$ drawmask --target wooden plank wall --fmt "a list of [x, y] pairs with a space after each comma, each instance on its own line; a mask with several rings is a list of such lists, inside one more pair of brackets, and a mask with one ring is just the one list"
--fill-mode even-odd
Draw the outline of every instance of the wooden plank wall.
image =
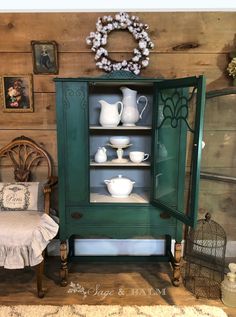
[[[150, 55], [150, 65], [140, 74], [144, 76], [172, 78], [204, 74], [207, 78], [207, 90], [218, 89], [232, 85], [232, 80], [227, 76], [226, 69], [229, 59], [229, 53], [236, 49], [236, 12], [168, 12], [164, 13], [156, 12], [134, 13], [145, 23], [149, 24], [149, 34], [155, 46]], [[33, 74], [33, 65], [30, 41], [35, 40], [53, 40], [58, 43], [59, 59], [59, 77], [97, 76], [104, 73], [95, 67], [94, 55], [84, 41], [91, 31], [95, 31], [95, 24], [98, 17], [111, 13], [91, 13], [0, 13], [0, 75], [7, 74]], [[16, 136], [23, 135], [31, 137], [45, 147], [53, 158], [55, 174], [57, 171], [57, 161], [55, 99], [54, 75], [33, 75], [34, 113], [4, 113], [1, 109], [0, 122], [0, 146], [4, 145]], [[114, 32], [109, 35], [108, 51], [113, 58], [118, 60], [124, 57], [128, 58], [132, 55], [131, 50], [137, 45], [129, 32]], [[202, 210], [205, 210], [204, 195], [200, 195], [203, 197]], [[233, 235], [236, 241], [236, 234]]]

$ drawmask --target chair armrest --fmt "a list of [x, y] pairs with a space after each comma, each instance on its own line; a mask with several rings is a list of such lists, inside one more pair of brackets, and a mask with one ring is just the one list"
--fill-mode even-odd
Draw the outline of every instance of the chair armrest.
[[52, 187], [56, 185], [58, 182], [58, 177], [54, 176], [51, 176], [48, 180], [44, 187], [44, 193], [48, 191], [48, 190], [51, 191]]
[[52, 191], [52, 187], [56, 185], [58, 181], [58, 177], [52, 176], [54, 177], [50, 177], [47, 183], [45, 184], [44, 189], [44, 209], [45, 213], [49, 214], [50, 210], [50, 196]]

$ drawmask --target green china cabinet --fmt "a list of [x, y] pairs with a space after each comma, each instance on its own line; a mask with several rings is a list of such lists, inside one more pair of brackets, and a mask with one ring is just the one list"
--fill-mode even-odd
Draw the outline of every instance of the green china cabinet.
[[[66, 285], [68, 272], [67, 263], [67, 253], [72, 254], [74, 250], [68, 250], [73, 243], [67, 244], [67, 240], [73, 241], [73, 236], [79, 236], [85, 238], [97, 236], [118, 239], [126, 239], [137, 237], [151, 236], [155, 238], [165, 237], [165, 254], [161, 256], [150, 256], [157, 260], [171, 261], [173, 265], [173, 285], [179, 285], [181, 246], [183, 224], [194, 226], [197, 220], [198, 202], [198, 196], [205, 94], [205, 81], [203, 76], [169, 80], [138, 77], [129, 72], [123, 71], [118, 71], [100, 77], [86, 78], [56, 78], [57, 135], [58, 147], [59, 203], [61, 254], [61, 285]], [[113, 105], [122, 99], [121, 86], [137, 91], [137, 96], [145, 96], [148, 102], [146, 108], [138, 122], [132, 126], [127, 126], [121, 123], [115, 127], [102, 126], [99, 122], [101, 111], [101, 99]], [[134, 183], [132, 193], [127, 197], [113, 197], [108, 191], [104, 180], [110, 180], [117, 177], [127, 178]], [[122, 136], [129, 137], [130, 145], [122, 149], [122, 155], [125, 160], [121, 163], [115, 159], [117, 154], [116, 149], [109, 144], [112, 136]], [[141, 151], [149, 154], [149, 159], [137, 164], [129, 160], [129, 151]], [[94, 161], [95, 153], [99, 147], [106, 147], [107, 162], [99, 163]], [[171, 238], [176, 240], [174, 255], [171, 251]]]

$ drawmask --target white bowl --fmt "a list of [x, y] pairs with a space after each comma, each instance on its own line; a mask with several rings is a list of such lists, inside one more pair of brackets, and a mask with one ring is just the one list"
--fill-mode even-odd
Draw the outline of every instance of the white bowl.
[[130, 142], [130, 138], [125, 136], [113, 136], [115, 137], [110, 137], [110, 139], [109, 139], [111, 144], [115, 146], [125, 146], [129, 144]]

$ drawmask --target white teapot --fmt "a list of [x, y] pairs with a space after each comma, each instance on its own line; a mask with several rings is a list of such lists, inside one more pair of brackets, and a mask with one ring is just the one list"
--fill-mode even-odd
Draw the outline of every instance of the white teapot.
[[135, 184], [135, 181], [132, 181], [128, 178], [121, 176], [123, 175], [118, 175], [118, 177], [111, 178], [110, 180], [104, 180], [104, 182], [107, 186], [107, 188], [112, 197], [123, 198], [125, 198], [129, 196], [133, 189], [133, 185]]
[[103, 163], [107, 161], [107, 159], [106, 148], [104, 147], [99, 147], [96, 153], [94, 158], [95, 162], [99, 163]]

